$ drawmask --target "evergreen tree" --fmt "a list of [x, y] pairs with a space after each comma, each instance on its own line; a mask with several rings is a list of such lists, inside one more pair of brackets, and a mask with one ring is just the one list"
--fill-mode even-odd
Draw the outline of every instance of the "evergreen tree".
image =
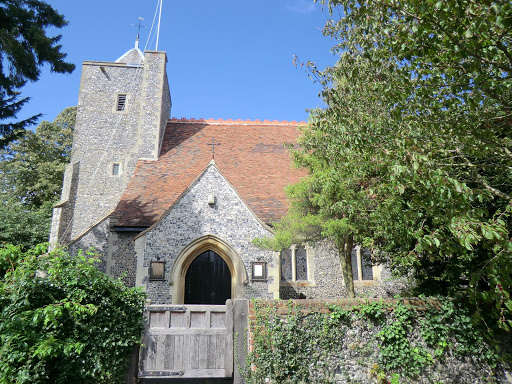
[[17, 115], [28, 99], [20, 97], [20, 89], [29, 81], [35, 82], [39, 79], [41, 68], [44, 64], [49, 64], [52, 72], [65, 73], [73, 72], [75, 65], [64, 61], [66, 54], [60, 51], [62, 46], [58, 44], [62, 35], [48, 36], [47, 29], [52, 27], [61, 28], [68, 24], [63, 16], [56, 11], [46, 2], [37, 0], [0, 0], [0, 143], [0, 149], [13, 140], [22, 135], [25, 128], [35, 123], [40, 116], [40, 114], [21, 121], [15, 121]]

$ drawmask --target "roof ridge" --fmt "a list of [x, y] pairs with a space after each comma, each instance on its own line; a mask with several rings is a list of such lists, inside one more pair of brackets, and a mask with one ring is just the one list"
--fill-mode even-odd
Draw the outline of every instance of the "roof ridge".
[[261, 120], [257, 119], [253, 120], [248, 119], [244, 120], [240, 119], [217, 119], [209, 118], [211, 119], [198, 118], [200, 119], [192, 118], [184, 118], [186, 117], [179, 118], [173, 117], [169, 119], [168, 118], [168, 122], [177, 123], [196, 123], [219, 124], [235, 124], [239, 125], [248, 124], [255, 125], [253, 124], [266, 125], [304, 125], [307, 123], [304, 121], [298, 121], [294, 120], [289, 122], [286, 120], [281, 121], [277, 120], [269, 121], [271, 120]]

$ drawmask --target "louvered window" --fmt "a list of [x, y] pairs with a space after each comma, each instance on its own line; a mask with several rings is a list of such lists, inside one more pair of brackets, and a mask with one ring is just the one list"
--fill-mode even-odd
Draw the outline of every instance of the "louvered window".
[[117, 95], [117, 99], [116, 110], [119, 111], [124, 111], [126, 106], [127, 96], [126, 94], [119, 94]]

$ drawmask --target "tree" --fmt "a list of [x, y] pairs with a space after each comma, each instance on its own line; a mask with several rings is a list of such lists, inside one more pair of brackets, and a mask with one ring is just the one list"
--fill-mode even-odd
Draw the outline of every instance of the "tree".
[[41, 67], [45, 64], [49, 64], [52, 72], [63, 73], [71, 73], [75, 66], [64, 61], [66, 54], [60, 51], [62, 47], [58, 44], [62, 35], [48, 36], [47, 29], [52, 27], [61, 28], [67, 25], [65, 18], [44, 1], [34, 0], [0, 0], [0, 142], [0, 149], [23, 134], [25, 128], [35, 123], [41, 115], [37, 115], [21, 121], [13, 121], [21, 109], [27, 102], [29, 98], [20, 98], [20, 89], [29, 81], [38, 81], [41, 71]]
[[97, 260], [88, 256], [72, 256], [59, 249], [46, 254], [47, 244], [41, 244], [23, 253], [21, 248], [10, 245], [0, 250], [0, 382], [22, 384], [63, 383], [123, 383], [129, 355], [140, 341], [143, 323], [144, 294], [140, 289], [126, 287], [120, 280], [113, 280], [95, 268]]
[[52, 206], [59, 200], [65, 166], [69, 163], [76, 112], [76, 107], [70, 107], [62, 111], [53, 122], [44, 121], [39, 124], [34, 132], [26, 131], [23, 137], [9, 144], [0, 154], [0, 197], [3, 203], [0, 207], [0, 242], [20, 244], [28, 248], [42, 242], [47, 241], [51, 220]]
[[[349, 219], [340, 212], [336, 212], [330, 205], [326, 206], [327, 199], [323, 198], [321, 191], [328, 184], [333, 185], [325, 179], [327, 175], [318, 167], [308, 167], [311, 177], [303, 179], [299, 184], [289, 186], [286, 191], [292, 205], [287, 215], [278, 222], [273, 223], [273, 237], [256, 238], [254, 242], [258, 247], [279, 251], [293, 244], [315, 243], [327, 239], [335, 246], [338, 256], [347, 296], [351, 299], [355, 297], [351, 260], [352, 250], [354, 245], [354, 228]], [[302, 161], [302, 167], [307, 165]]]
[[[414, 275], [419, 293], [457, 295], [472, 298], [478, 312], [507, 330], [512, 326], [511, 276], [512, 270], [511, 214], [512, 210], [512, 164], [511, 113], [512, 101], [511, 4], [503, 2], [460, 0], [437, 1], [431, 0], [379, 1], [325, 0], [331, 16], [323, 32], [336, 40], [334, 51], [340, 56], [336, 66], [319, 71], [309, 62], [310, 73], [325, 86], [322, 95], [327, 107], [312, 111], [310, 121], [299, 141], [300, 149], [294, 153], [296, 162], [310, 171], [309, 178], [291, 189], [292, 207], [291, 217], [341, 221], [345, 224], [322, 234], [347, 238], [350, 234], [355, 241], [379, 250], [375, 261], [389, 264], [395, 272]], [[284, 233], [294, 227], [284, 225]]]

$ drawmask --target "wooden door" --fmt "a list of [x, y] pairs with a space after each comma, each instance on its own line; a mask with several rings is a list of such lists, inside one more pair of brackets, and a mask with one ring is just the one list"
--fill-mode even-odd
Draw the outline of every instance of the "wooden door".
[[155, 305], [146, 308], [147, 320], [139, 361], [139, 378], [228, 378], [233, 376], [233, 324], [232, 303], [229, 299], [225, 305], [189, 305], [177, 306]]
[[211, 250], [207, 250], [195, 258], [188, 268], [185, 279], [185, 287], [184, 304], [224, 304], [227, 300], [231, 298], [231, 274], [226, 263], [218, 254]]

